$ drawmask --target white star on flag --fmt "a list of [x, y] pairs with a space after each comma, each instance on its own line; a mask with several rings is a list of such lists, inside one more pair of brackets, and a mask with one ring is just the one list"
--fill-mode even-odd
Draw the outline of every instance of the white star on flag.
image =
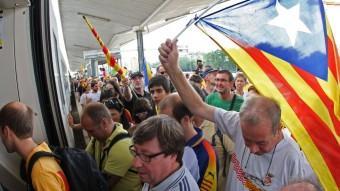
[[278, 1], [276, 4], [276, 9], [279, 15], [267, 23], [271, 25], [285, 29], [292, 45], [294, 45], [297, 37], [298, 31], [309, 33], [311, 33], [311, 32], [307, 27], [301, 20], [299, 17], [300, 4], [298, 4], [288, 9], [284, 8]]

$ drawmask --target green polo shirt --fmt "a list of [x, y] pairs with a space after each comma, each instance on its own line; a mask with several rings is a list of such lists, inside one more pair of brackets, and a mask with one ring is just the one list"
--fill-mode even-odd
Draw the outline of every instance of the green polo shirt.
[[[136, 172], [132, 170], [132, 165], [133, 157], [129, 150], [129, 146], [132, 145], [131, 138], [126, 138], [121, 140], [120, 140], [113, 145], [108, 153], [108, 156], [104, 157], [102, 163], [102, 172], [113, 175], [120, 176], [121, 178], [119, 182], [115, 186], [111, 191], [120, 191], [124, 190], [129, 191], [136, 191], [141, 189], [141, 183], [138, 176]], [[93, 156], [95, 152], [94, 157], [98, 166], [99, 166], [101, 158], [103, 154], [103, 150], [108, 147], [110, 143], [114, 137], [121, 133], [127, 133], [127, 131], [123, 129], [123, 127], [120, 123], [116, 123], [116, 127], [110, 136], [106, 141], [104, 146], [97, 140], [94, 147], [96, 152], [93, 151], [93, 146], [94, 138], [92, 138], [86, 149], [87, 152]]]
[[234, 107], [230, 109], [230, 106], [232, 101], [226, 100], [221, 99], [220, 94], [217, 92], [215, 92], [206, 97], [205, 102], [210, 105], [226, 110], [239, 111], [242, 104], [244, 100], [243, 99], [241, 96], [236, 95], [235, 101], [233, 106]]

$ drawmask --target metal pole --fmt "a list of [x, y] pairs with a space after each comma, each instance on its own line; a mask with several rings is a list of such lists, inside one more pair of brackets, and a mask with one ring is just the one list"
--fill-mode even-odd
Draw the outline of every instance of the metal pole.
[[144, 55], [143, 38], [143, 31], [142, 29], [138, 29], [136, 32], [137, 38], [138, 55], [139, 71], [141, 72], [143, 71], [143, 67], [142, 69], [144, 62]]

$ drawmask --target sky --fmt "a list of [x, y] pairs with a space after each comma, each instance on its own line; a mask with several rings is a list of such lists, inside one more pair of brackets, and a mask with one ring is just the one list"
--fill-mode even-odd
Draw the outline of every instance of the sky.
[[[186, 24], [194, 15], [189, 15], [189, 16], [174, 22], [149, 33], [145, 33], [143, 40], [145, 52], [144, 52], [146, 61], [149, 63], [153, 63], [158, 61], [158, 52], [157, 50], [160, 44], [168, 38], [172, 39], [183, 29]], [[191, 53], [200, 52], [204, 53], [219, 49], [210, 39], [193, 25], [186, 30], [178, 39], [178, 43], [179, 47], [187, 47], [189, 55]], [[133, 41], [121, 47], [122, 64], [128, 68], [132, 68], [133, 71], [138, 69], [137, 41]], [[328, 5], [326, 7], [326, 13], [332, 28], [333, 34], [336, 40], [337, 46], [340, 47], [340, 26], [339, 22], [336, 22], [336, 18], [340, 18], [340, 6]], [[194, 54], [193, 56], [195, 59], [196, 57]], [[340, 50], [338, 47], [338, 51]]]

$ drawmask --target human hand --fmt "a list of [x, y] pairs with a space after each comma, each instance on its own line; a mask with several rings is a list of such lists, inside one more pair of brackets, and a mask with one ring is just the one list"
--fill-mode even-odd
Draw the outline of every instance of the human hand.
[[124, 87], [128, 87], [130, 82], [129, 83], [129, 79], [127, 78], [123, 78], [121, 81], [121, 82], [123, 86]]
[[169, 39], [167, 39], [165, 43], [162, 43], [158, 49], [159, 51], [159, 59], [161, 63], [164, 67], [166, 69], [167, 73], [171, 75], [171, 73], [177, 70], [179, 70], [178, 58], [177, 39], [176, 41], [172, 41]]
[[69, 113], [67, 116], [68, 122], [68, 124], [71, 128], [74, 124], [74, 120], [71, 114]]

